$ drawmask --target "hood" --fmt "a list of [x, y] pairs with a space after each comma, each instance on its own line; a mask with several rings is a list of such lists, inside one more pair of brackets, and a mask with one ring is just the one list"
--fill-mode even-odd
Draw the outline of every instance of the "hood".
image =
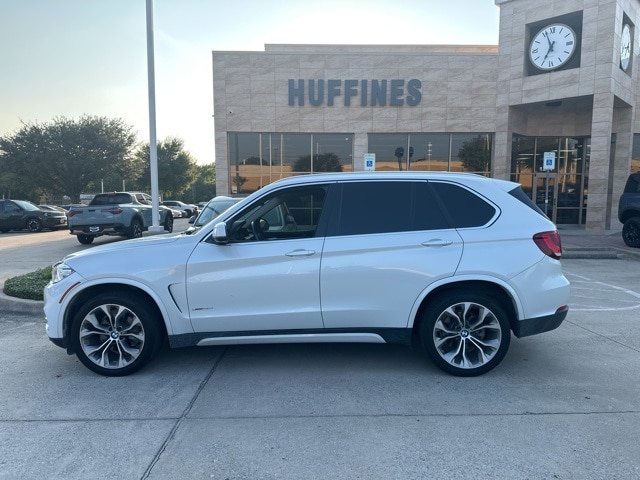
[[129, 251], [136, 249], [144, 248], [145, 252], [163, 245], [168, 245], [176, 242], [185, 236], [178, 233], [171, 234], [163, 234], [121, 241], [93, 247], [87, 249], [72, 253], [64, 257], [62, 261], [72, 260], [79, 258], [85, 258], [90, 256], [105, 255], [114, 252], [120, 252]]

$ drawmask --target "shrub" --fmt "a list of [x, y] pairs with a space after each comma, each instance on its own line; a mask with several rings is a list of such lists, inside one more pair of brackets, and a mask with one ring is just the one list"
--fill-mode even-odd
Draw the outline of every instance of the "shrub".
[[7, 295], [19, 298], [43, 301], [44, 288], [50, 280], [52, 267], [50, 266], [23, 275], [11, 278], [5, 281], [3, 292]]

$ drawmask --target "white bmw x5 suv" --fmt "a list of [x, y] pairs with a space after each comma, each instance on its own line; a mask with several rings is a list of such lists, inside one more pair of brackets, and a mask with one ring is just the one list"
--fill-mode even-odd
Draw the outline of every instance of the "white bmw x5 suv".
[[560, 270], [561, 242], [555, 226], [525, 195], [519, 184], [468, 174], [414, 172], [307, 175], [285, 179], [264, 187], [200, 228], [181, 233], [147, 237], [93, 248], [67, 256], [54, 266], [52, 279], [45, 291], [45, 312], [49, 339], [98, 374], [117, 376], [135, 372], [152, 358], [166, 338], [172, 347], [265, 343], [317, 342], [364, 342], [421, 345], [436, 366], [453, 375], [472, 376], [485, 373], [499, 364], [507, 352], [512, 334], [521, 337], [554, 330], [568, 314], [569, 283]]

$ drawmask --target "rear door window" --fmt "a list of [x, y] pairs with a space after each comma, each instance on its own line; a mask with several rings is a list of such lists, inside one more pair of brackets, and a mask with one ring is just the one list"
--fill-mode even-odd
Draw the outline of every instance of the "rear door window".
[[346, 182], [342, 184], [336, 221], [332, 222], [328, 235], [357, 235], [442, 229], [449, 227], [426, 182], [394, 181], [371, 181], [369, 182]]

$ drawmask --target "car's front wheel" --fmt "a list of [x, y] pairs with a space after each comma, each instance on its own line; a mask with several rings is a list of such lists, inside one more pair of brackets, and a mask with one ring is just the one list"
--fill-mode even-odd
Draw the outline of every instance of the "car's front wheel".
[[92, 298], [80, 308], [74, 318], [71, 330], [73, 348], [80, 361], [92, 371], [107, 376], [122, 376], [135, 372], [150, 360], [157, 352], [161, 344], [161, 330], [155, 322], [157, 315], [148, 302], [139, 300], [131, 294], [121, 293], [104, 293]]
[[484, 374], [498, 365], [507, 353], [510, 343], [510, 331], [508, 319], [501, 305], [490, 297], [480, 293], [469, 293], [462, 291], [454, 291], [437, 298], [425, 308], [422, 315], [419, 332], [422, 345], [433, 362], [445, 372], [458, 376], [474, 376]]
[[29, 218], [26, 223], [26, 227], [28, 231], [33, 233], [38, 232], [39, 232], [43, 229], [42, 223], [39, 219], [35, 218]]
[[640, 217], [632, 217], [625, 222], [623, 228], [622, 232], [622, 236], [623, 240], [627, 246], [636, 248], [640, 248]]

